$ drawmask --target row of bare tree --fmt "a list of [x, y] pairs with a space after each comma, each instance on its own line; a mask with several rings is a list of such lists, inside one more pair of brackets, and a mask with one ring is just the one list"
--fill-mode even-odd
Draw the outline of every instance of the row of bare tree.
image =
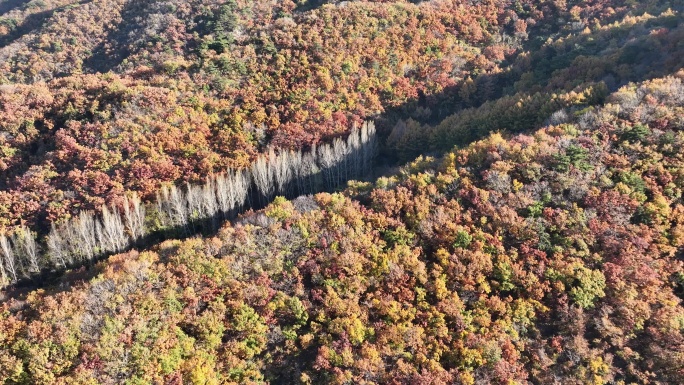
[[373, 123], [364, 123], [361, 128], [354, 128], [346, 140], [337, 137], [332, 143], [315, 147], [308, 151], [278, 151], [273, 149], [257, 158], [250, 169], [228, 171], [208, 177], [203, 185], [165, 186], [159, 191], [155, 202], [144, 204], [136, 194], [126, 198], [119, 206], [102, 207], [101, 212], [84, 211], [64, 224], [58, 226], [53, 224], [49, 234], [39, 243], [36, 233], [22, 226], [11, 235], [0, 235], [0, 287], [25, 279], [29, 279], [42, 272], [65, 269], [87, 264], [104, 255], [121, 252], [137, 244], [143, 246], [147, 234], [156, 233], [166, 236], [181, 236], [193, 234], [201, 229], [216, 229], [221, 221], [232, 217], [246, 208], [263, 207], [277, 195], [292, 197], [333, 189], [350, 179], [361, 177], [370, 171], [376, 151], [375, 127]]

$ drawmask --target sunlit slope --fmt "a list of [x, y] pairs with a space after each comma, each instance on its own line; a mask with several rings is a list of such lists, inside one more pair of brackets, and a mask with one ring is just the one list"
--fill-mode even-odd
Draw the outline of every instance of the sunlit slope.
[[435, 159], [421, 158], [405, 167], [398, 176], [379, 179], [374, 185], [358, 184], [347, 194], [322, 194], [289, 202], [281, 198], [264, 210], [226, 227], [215, 238], [165, 242], [149, 251], [118, 256], [96, 267], [99, 275], [62, 292], [51, 289], [32, 293], [24, 300], [3, 303], [0, 370], [11, 381], [30, 383], [75, 383], [83, 381], [201, 382], [412, 383], [505, 383], [527, 381], [564, 384], [653, 382], [675, 384], [682, 378], [682, 276], [684, 159], [679, 149], [684, 143], [684, 88], [681, 75], [626, 87], [608, 97], [605, 106], [525, 134], [507, 137], [496, 134]]

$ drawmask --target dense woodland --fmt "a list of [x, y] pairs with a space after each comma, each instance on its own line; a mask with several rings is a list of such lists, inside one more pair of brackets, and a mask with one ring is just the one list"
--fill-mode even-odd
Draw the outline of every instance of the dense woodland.
[[591, 384], [682, 384], [684, 377], [684, 6], [678, 1], [550, 0], [310, 1], [0, 0], [0, 287], [0, 383], [13, 384]]
[[[3, 0], [0, 23], [0, 228], [10, 230], [23, 226], [47, 230], [53, 222], [65, 221], [84, 210], [97, 210], [104, 205], [121, 205], [123, 198], [135, 192], [145, 200], [153, 199], [163, 184], [199, 183], [212, 173], [245, 168], [270, 147], [298, 150], [343, 136], [364, 120], [376, 120], [380, 131], [390, 129], [399, 117], [430, 121], [452, 113], [464, 101], [468, 107], [499, 95], [487, 91], [502, 88], [495, 79], [512, 71], [510, 60], [522, 55], [519, 72], [524, 70], [525, 44], [538, 45], [543, 36], [575, 35], [586, 28], [597, 33], [604, 25], [651, 7], [649, 2], [627, 5], [620, 1], [582, 2], [493, 1], [359, 2], [297, 4], [291, 1], [153, 1], [95, 0], [91, 1]], [[653, 1], [652, 12], [662, 13], [675, 4]], [[549, 73], [569, 63], [548, 58], [554, 63], [542, 71]], [[622, 44], [630, 38], [606, 37], [605, 45]], [[474, 95], [460, 98], [463, 86]], [[533, 31], [540, 37], [528, 38]], [[665, 46], [659, 52], [672, 52]]]
[[145, 246], [162, 239], [215, 231], [221, 222], [230, 219], [246, 208], [263, 207], [277, 196], [299, 196], [335, 189], [348, 180], [368, 175], [377, 150], [375, 127], [372, 123], [365, 123], [359, 128], [354, 128], [346, 140], [338, 138], [331, 143], [316, 147], [305, 153], [298, 151], [282, 151], [278, 154], [272, 149], [266, 154], [258, 157], [250, 169], [244, 170], [227, 170], [222, 173], [208, 176], [202, 184], [187, 184], [181, 187], [172, 185], [162, 187], [154, 201], [145, 204], [135, 192], [130, 198], [124, 197], [122, 206], [103, 206], [98, 212], [82, 211], [72, 219], [62, 224], [53, 224], [42, 245], [35, 232], [25, 226], [18, 228], [10, 235], [0, 235], [0, 287], [42, 277], [69, 268], [78, 267], [95, 262], [98, 258], [127, 250], [133, 246]]
[[115, 383], [125, 378], [129, 383], [400, 383], [423, 384], [538, 383], [542, 384], [679, 383], [684, 375], [684, 260], [684, 206], [682, 199], [684, 172], [684, 73], [623, 88], [608, 97], [605, 106], [525, 134], [506, 138], [497, 133], [439, 158], [420, 158], [404, 167], [397, 175], [351, 186], [346, 194], [321, 194], [288, 201], [280, 198], [264, 210], [227, 225], [214, 237], [165, 242], [151, 250], [118, 255], [98, 265], [96, 276], [63, 291], [40, 290], [2, 304], [2, 374], [12, 383]]

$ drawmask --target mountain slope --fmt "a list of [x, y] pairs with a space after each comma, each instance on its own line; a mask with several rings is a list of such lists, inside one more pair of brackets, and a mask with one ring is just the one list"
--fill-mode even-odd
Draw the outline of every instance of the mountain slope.
[[[377, 117], [381, 129], [393, 126], [397, 117], [434, 118], [455, 110], [461, 87], [470, 88], [466, 78], [480, 74], [495, 77], [507, 71], [507, 61], [523, 51], [529, 36], [535, 41], [580, 33], [579, 26], [597, 29], [604, 23], [631, 13], [639, 15], [651, 8], [658, 13], [670, 6], [668, 2], [641, 2], [627, 6], [619, 2], [533, 2], [487, 1], [472, 5], [470, 1], [396, 2], [349, 2], [297, 8], [294, 2], [208, 1], [147, 1], [95, 0], [90, 2], [38, 1], [24, 3], [4, 0], [0, 20], [0, 192], [0, 229], [9, 232], [24, 224], [42, 233], [53, 223], [64, 222], [84, 209], [99, 210], [104, 203], [120, 205], [122, 196], [136, 193], [149, 200], [165, 184], [201, 181], [209, 173], [245, 167], [270, 146], [297, 150], [339, 137], [364, 120]], [[474, 105], [499, 96], [485, 91], [500, 87], [491, 80], [466, 102]], [[662, 41], [678, 35], [665, 33]]]
[[606, 106], [571, 117], [567, 122], [508, 138], [495, 134], [436, 159], [421, 158], [405, 167], [399, 175], [377, 180], [375, 187], [358, 183], [347, 193], [277, 201], [264, 210], [225, 227], [216, 237], [166, 242], [149, 251], [125, 253], [99, 265], [97, 276], [64, 292], [36, 291], [22, 301], [10, 300], [2, 305], [2, 374], [11, 381], [29, 383], [140, 382], [242, 383], [246, 382], [303, 383], [551, 383], [678, 383], [684, 374], [684, 312], [680, 303], [684, 294], [684, 203], [684, 159], [679, 149], [684, 143], [684, 86], [681, 74], [625, 87], [608, 97]]

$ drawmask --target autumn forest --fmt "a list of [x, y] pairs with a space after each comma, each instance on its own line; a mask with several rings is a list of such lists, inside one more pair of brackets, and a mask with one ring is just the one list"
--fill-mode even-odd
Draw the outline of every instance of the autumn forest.
[[684, 4], [678, 1], [556, 0], [278, 0], [0, 0], [0, 384], [535, 384], [684, 384]]

